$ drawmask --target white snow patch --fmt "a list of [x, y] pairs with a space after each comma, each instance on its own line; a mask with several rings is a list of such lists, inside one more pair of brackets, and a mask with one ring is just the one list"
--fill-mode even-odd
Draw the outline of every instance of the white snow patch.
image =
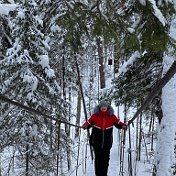
[[10, 11], [14, 11], [16, 9], [17, 5], [15, 4], [0, 4], [0, 15], [8, 15]]
[[140, 55], [139, 51], [136, 51], [136, 52], [132, 54], [132, 56], [127, 60], [129, 61], [125, 62], [122, 66], [120, 66], [119, 72], [117, 76], [119, 76], [121, 74], [126, 72], [128, 68], [128, 66], [133, 64], [136, 60], [137, 59], [141, 57], [141, 53]]
[[170, 31], [169, 36], [175, 40], [176, 40], [176, 19], [173, 19], [171, 22]]
[[22, 10], [18, 12], [17, 17], [21, 19], [25, 19], [25, 14]]
[[162, 24], [164, 26], [165, 26], [167, 22], [165, 18], [161, 12], [156, 5], [156, 1], [152, 0], [149, 0], [149, 2], [153, 5], [154, 13], [154, 14], [159, 20]]
[[43, 69], [47, 67], [48, 69], [49, 65], [49, 59], [47, 55], [40, 55], [39, 57], [40, 61], [39, 59], [39, 64], [41, 65]]
[[144, 6], [146, 6], [146, 0], [139, 0], [140, 3]]
[[127, 30], [131, 33], [135, 32], [135, 29], [130, 27], [128, 27]]

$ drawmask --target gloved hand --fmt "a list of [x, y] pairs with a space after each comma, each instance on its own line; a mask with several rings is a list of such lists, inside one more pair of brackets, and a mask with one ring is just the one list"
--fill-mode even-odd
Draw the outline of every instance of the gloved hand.
[[88, 128], [86, 127], [88, 126], [84, 125], [82, 127], [84, 130]]
[[127, 130], [127, 125], [123, 125], [122, 128], [122, 129]]

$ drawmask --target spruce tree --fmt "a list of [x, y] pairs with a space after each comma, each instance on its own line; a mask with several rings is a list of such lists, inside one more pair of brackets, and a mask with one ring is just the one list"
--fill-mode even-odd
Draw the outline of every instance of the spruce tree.
[[[62, 99], [59, 92], [61, 88], [58, 83], [54, 71], [50, 66], [51, 60], [49, 52], [51, 43], [50, 38], [54, 32], [50, 26], [55, 22], [50, 18], [46, 19], [46, 10], [52, 5], [47, 1], [18, 1], [18, 7], [9, 20], [12, 24], [9, 27], [11, 31], [12, 42], [12, 46], [6, 50], [5, 56], [1, 59], [0, 66], [3, 71], [1, 73], [1, 85], [0, 93], [9, 98], [40, 111], [49, 115], [53, 114], [56, 118], [65, 119], [66, 121], [67, 113], [66, 107], [69, 107]], [[53, 165], [53, 159], [56, 153], [58, 153], [55, 141], [57, 137], [55, 133], [58, 129], [54, 122], [43, 117], [40, 117], [8, 104], [4, 102], [1, 102], [1, 147], [2, 151], [4, 151], [11, 146], [16, 151], [15, 162], [19, 168], [24, 168], [19, 172], [31, 175], [40, 175], [48, 173], [55, 172], [55, 169]], [[60, 144], [62, 149], [66, 148], [64, 143], [68, 143], [64, 133], [61, 133], [61, 138], [63, 138], [63, 143]], [[52, 13], [53, 17], [58, 15], [56, 13]], [[62, 107], [62, 106], [64, 106], [64, 111]]]

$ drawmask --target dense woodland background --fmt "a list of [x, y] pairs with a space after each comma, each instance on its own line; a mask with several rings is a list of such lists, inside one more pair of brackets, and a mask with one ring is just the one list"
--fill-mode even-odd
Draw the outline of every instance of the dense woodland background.
[[[92, 109], [99, 100], [104, 99], [115, 103], [116, 107], [124, 105], [126, 114], [131, 108], [138, 109], [145, 98], [164, 73], [163, 68], [164, 64], [163, 59], [165, 55], [175, 56], [175, 38], [170, 34], [175, 33], [176, 24], [175, 19], [176, 2], [169, 0], [113, 0], [109, 1], [99, 0], [0, 0], [0, 4], [8, 4], [15, 7], [6, 14], [0, 13], [0, 94], [23, 104], [66, 122], [81, 125], [83, 121], [82, 117], [88, 118], [91, 113]], [[58, 123], [54, 121], [29, 112], [5, 102], [0, 102], [0, 176], [9, 175], [16, 173], [27, 176], [32, 175], [38, 176], [45, 175], [63, 175], [70, 171], [72, 163], [72, 157], [76, 157], [72, 150], [73, 141], [79, 137], [79, 130], [63, 123]], [[136, 149], [138, 153], [136, 160], [140, 160], [141, 143], [143, 131], [142, 124], [146, 124], [149, 130], [147, 134], [150, 139], [151, 149], [154, 153], [153, 141], [155, 128], [161, 122], [163, 115], [161, 104], [161, 91], [140, 116], [137, 122]], [[153, 163], [153, 175], [157, 175], [157, 166], [159, 162]], [[170, 166], [173, 176], [176, 169], [176, 159], [175, 165]], [[112, 86], [107, 85], [107, 79], [113, 78]], [[113, 68], [113, 73], [108, 71]]]

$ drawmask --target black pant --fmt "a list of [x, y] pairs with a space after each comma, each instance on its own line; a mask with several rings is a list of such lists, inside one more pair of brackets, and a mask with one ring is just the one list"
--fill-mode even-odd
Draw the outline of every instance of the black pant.
[[96, 176], [107, 176], [108, 169], [110, 156], [110, 148], [98, 148], [94, 147], [95, 159], [95, 172]]

